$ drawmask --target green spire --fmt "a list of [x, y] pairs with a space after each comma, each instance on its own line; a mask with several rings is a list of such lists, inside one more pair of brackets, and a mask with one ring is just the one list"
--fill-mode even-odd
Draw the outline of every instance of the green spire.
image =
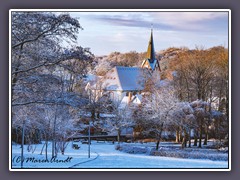
[[153, 39], [153, 31], [151, 28], [151, 34], [148, 46], [147, 53], [147, 54], [146, 58], [149, 59], [150, 63], [152, 63], [155, 59], [155, 53]]

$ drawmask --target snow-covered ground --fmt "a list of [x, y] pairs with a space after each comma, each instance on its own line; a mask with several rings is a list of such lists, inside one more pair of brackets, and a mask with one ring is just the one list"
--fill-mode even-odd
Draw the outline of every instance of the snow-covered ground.
[[[36, 149], [33, 153], [27, 151], [27, 145], [24, 146], [25, 162], [24, 160], [23, 167], [26, 168], [146, 168], [144, 169], [151, 168], [212, 168], [228, 168], [228, 161], [214, 161], [210, 160], [198, 159], [187, 159], [166, 157], [156, 156], [150, 156], [146, 154], [131, 154], [115, 150], [115, 144], [108, 142], [99, 142], [93, 141], [91, 145], [91, 155], [88, 159], [88, 145], [77, 142], [81, 149], [77, 150], [72, 149], [72, 143], [69, 143], [64, 156], [59, 154], [55, 160], [51, 160], [51, 144], [49, 144], [48, 158], [48, 162], [45, 161], [45, 154], [41, 155], [40, 154], [43, 144], [36, 145]], [[21, 150], [20, 145], [12, 145], [12, 168], [20, 168], [20, 156]]]

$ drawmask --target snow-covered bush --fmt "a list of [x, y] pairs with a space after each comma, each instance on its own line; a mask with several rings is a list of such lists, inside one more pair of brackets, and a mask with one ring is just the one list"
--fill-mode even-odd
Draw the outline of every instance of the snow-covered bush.
[[155, 148], [144, 146], [132, 144], [119, 144], [115, 146], [115, 149], [126, 153], [133, 154], [144, 154], [154, 156], [172, 157], [177, 158], [196, 159], [207, 159], [215, 161], [227, 161], [228, 159], [228, 148], [214, 149], [205, 148], [201, 149], [197, 148], [188, 148], [184, 149], [179, 147], [171, 146], [162, 146], [158, 149], [160, 150], [155, 150]]
[[126, 153], [135, 154], [148, 154], [148, 155], [152, 153], [152, 149], [154, 148], [139, 146], [135, 146], [127, 144], [120, 144], [122, 145], [117, 145], [116, 144], [115, 149]]
[[158, 151], [155, 151], [151, 154], [155, 156], [173, 157], [178, 158], [197, 159], [207, 159], [215, 161], [227, 161], [228, 159], [228, 155], [227, 151], [221, 151], [213, 149], [205, 149], [187, 148], [188, 149], [177, 148], [171, 147], [173, 148], [165, 147], [160, 147], [162, 148]]
[[94, 69], [94, 70], [96, 74], [96, 75], [100, 76], [104, 76], [107, 72], [108, 71], [112, 68], [109, 61], [108, 62], [105, 58], [103, 59], [98, 61], [98, 63]]

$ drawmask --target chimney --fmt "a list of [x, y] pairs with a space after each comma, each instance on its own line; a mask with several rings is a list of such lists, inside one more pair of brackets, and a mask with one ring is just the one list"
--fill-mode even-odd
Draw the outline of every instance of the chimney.
[[128, 92], [128, 103], [130, 103], [132, 98], [132, 92]]

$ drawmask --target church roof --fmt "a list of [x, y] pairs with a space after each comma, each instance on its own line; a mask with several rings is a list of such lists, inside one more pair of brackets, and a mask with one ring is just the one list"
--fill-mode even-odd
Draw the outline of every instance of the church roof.
[[150, 62], [151, 64], [155, 59], [155, 52], [154, 47], [153, 36], [152, 29], [151, 32], [150, 40], [149, 40], [147, 52], [146, 59], [148, 59]]
[[143, 72], [142, 68], [136, 67], [129, 67], [117, 66], [110, 70], [104, 77], [104, 86], [106, 90], [111, 90], [130, 91], [143, 90], [144, 86], [143, 81], [142, 70]]

